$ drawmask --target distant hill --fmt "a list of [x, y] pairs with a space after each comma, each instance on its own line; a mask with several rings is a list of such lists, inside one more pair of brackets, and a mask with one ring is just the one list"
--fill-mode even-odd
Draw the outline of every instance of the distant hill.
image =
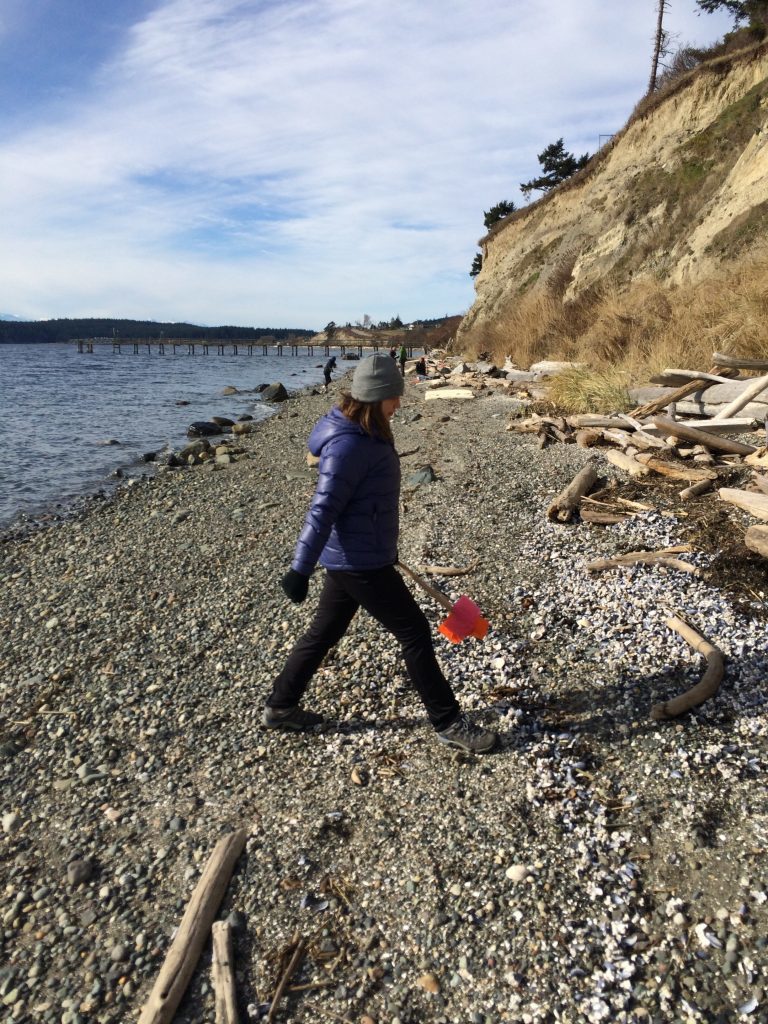
[[20, 318], [12, 314], [4, 313], [0, 313], [0, 321], [15, 321], [19, 322]]
[[172, 340], [209, 341], [219, 339], [226, 341], [245, 341], [268, 337], [281, 341], [293, 337], [312, 337], [313, 331], [305, 329], [223, 326], [207, 327], [186, 323], [170, 323], [107, 318], [59, 319], [40, 321], [31, 321], [8, 320], [0, 316], [0, 343], [24, 343], [67, 342], [78, 339], [116, 338], [121, 341], [134, 340]]

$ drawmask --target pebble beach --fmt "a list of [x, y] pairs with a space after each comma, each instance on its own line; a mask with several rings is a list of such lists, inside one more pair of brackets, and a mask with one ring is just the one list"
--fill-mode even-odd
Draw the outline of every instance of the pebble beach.
[[[279, 588], [314, 488], [316, 471], [306, 463], [306, 438], [345, 384], [336, 380], [330, 394], [296, 393], [250, 434], [230, 439], [231, 455], [197, 466], [164, 469], [41, 529], [7, 534], [0, 544], [0, 778], [0, 1018], [20, 1024], [120, 1024], [138, 1019], [188, 901], [218, 839], [237, 828], [249, 834], [218, 914], [232, 923], [239, 1019], [266, 1020], [280, 974], [281, 954], [298, 932], [307, 948], [273, 1014], [282, 1024], [443, 1024], [768, 1021], [768, 805], [764, 794], [768, 758], [768, 602], [757, 557], [743, 553], [749, 569], [723, 559], [716, 538], [742, 535], [749, 517], [709, 496], [683, 511], [673, 489], [633, 483], [630, 496], [652, 507], [613, 527], [551, 523], [546, 506], [595, 453], [569, 444], [544, 448], [506, 428], [517, 406], [504, 389], [477, 382], [474, 400], [424, 400], [425, 386], [410, 376], [393, 431], [403, 463], [400, 559], [412, 567], [475, 567], [466, 575], [429, 576], [452, 601], [467, 593], [491, 622], [487, 638], [451, 644], [436, 631], [444, 614], [425, 593], [412, 589], [434, 627], [437, 654], [464, 710], [500, 736], [495, 752], [477, 759], [442, 747], [431, 732], [392, 638], [363, 613], [325, 661], [304, 702], [329, 720], [314, 734], [286, 735], [261, 728], [262, 702], [293, 643], [309, 622], [321, 584], [318, 570], [304, 605], [291, 605]], [[704, 661], [664, 622], [674, 612], [724, 652], [725, 676], [717, 696], [677, 721], [651, 721], [650, 708], [696, 684]], [[592, 574], [584, 566], [594, 558], [688, 543], [695, 574], [643, 563]], [[215, 1020], [209, 943], [173, 1021], [188, 1024]], [[603, 459], [599, 470], [608, 481], [621, 475]], [[708, 517], [703, 544], [698, 508]]]

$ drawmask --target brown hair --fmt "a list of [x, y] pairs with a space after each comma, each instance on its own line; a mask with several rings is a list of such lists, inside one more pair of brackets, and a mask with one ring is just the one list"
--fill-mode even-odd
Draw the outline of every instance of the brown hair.
[[369, 435], [386, 440], [394, 445], [394, 438], [388, 417], [384, 414], [381, 401], [371, 402], [362, 402], [354, 398], [349, 393], [344, 393], [339, 404], [340, 411], [352, 421], [359, 424]]

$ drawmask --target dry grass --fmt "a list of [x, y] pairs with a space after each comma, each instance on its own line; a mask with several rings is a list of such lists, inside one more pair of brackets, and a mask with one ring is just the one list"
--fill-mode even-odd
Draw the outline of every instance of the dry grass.
[[768, 358], [768, 243], [702, 281], [674, 287], [648, 278], [623, 289], [607, 284], [571, 302], [563, 302], [544, 286], [509, 300], [507, 307], [499, 310], [492, 324], [473, 329], [462, 338], [467, 356], [485, 350], [498, 364], [508, 357], [521, 367], [546, 358], [580, 361], [599, 371], [620, 370], [636, 381], [644, 381], [652, 374], [668, 366], [705, 369], [710, 365], [713, 351], [724, 351], [756, 358]]
[[552, 378], [549, 388], [549, 399], [557, 408], [569, 413], [614, 412], [629, 411], [633, 405], [627, 390], [628, 374], [614, 369], [595, 371], [587, 367], [574, 367]]

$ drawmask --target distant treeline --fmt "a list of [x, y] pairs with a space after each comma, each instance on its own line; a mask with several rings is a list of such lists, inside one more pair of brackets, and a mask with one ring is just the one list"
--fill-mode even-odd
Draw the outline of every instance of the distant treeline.
[[213, 341], [218, 339], [233, 341], [247, 341], [270, 336], [278, 341], [284, 341], [292, 337], [311, 337], [315, 332], [305, 329], [243, 327], [229, 326], [206, 327], [185, 323], [163, 323], [123, 319], [100, 319], [96, 318], [74, 319], [63, 318], [43, 321], [0, 321], [0, 343], [28, 343], [67, 342], [77, 339], [142, 340], [163, 341], [170, 340]]

